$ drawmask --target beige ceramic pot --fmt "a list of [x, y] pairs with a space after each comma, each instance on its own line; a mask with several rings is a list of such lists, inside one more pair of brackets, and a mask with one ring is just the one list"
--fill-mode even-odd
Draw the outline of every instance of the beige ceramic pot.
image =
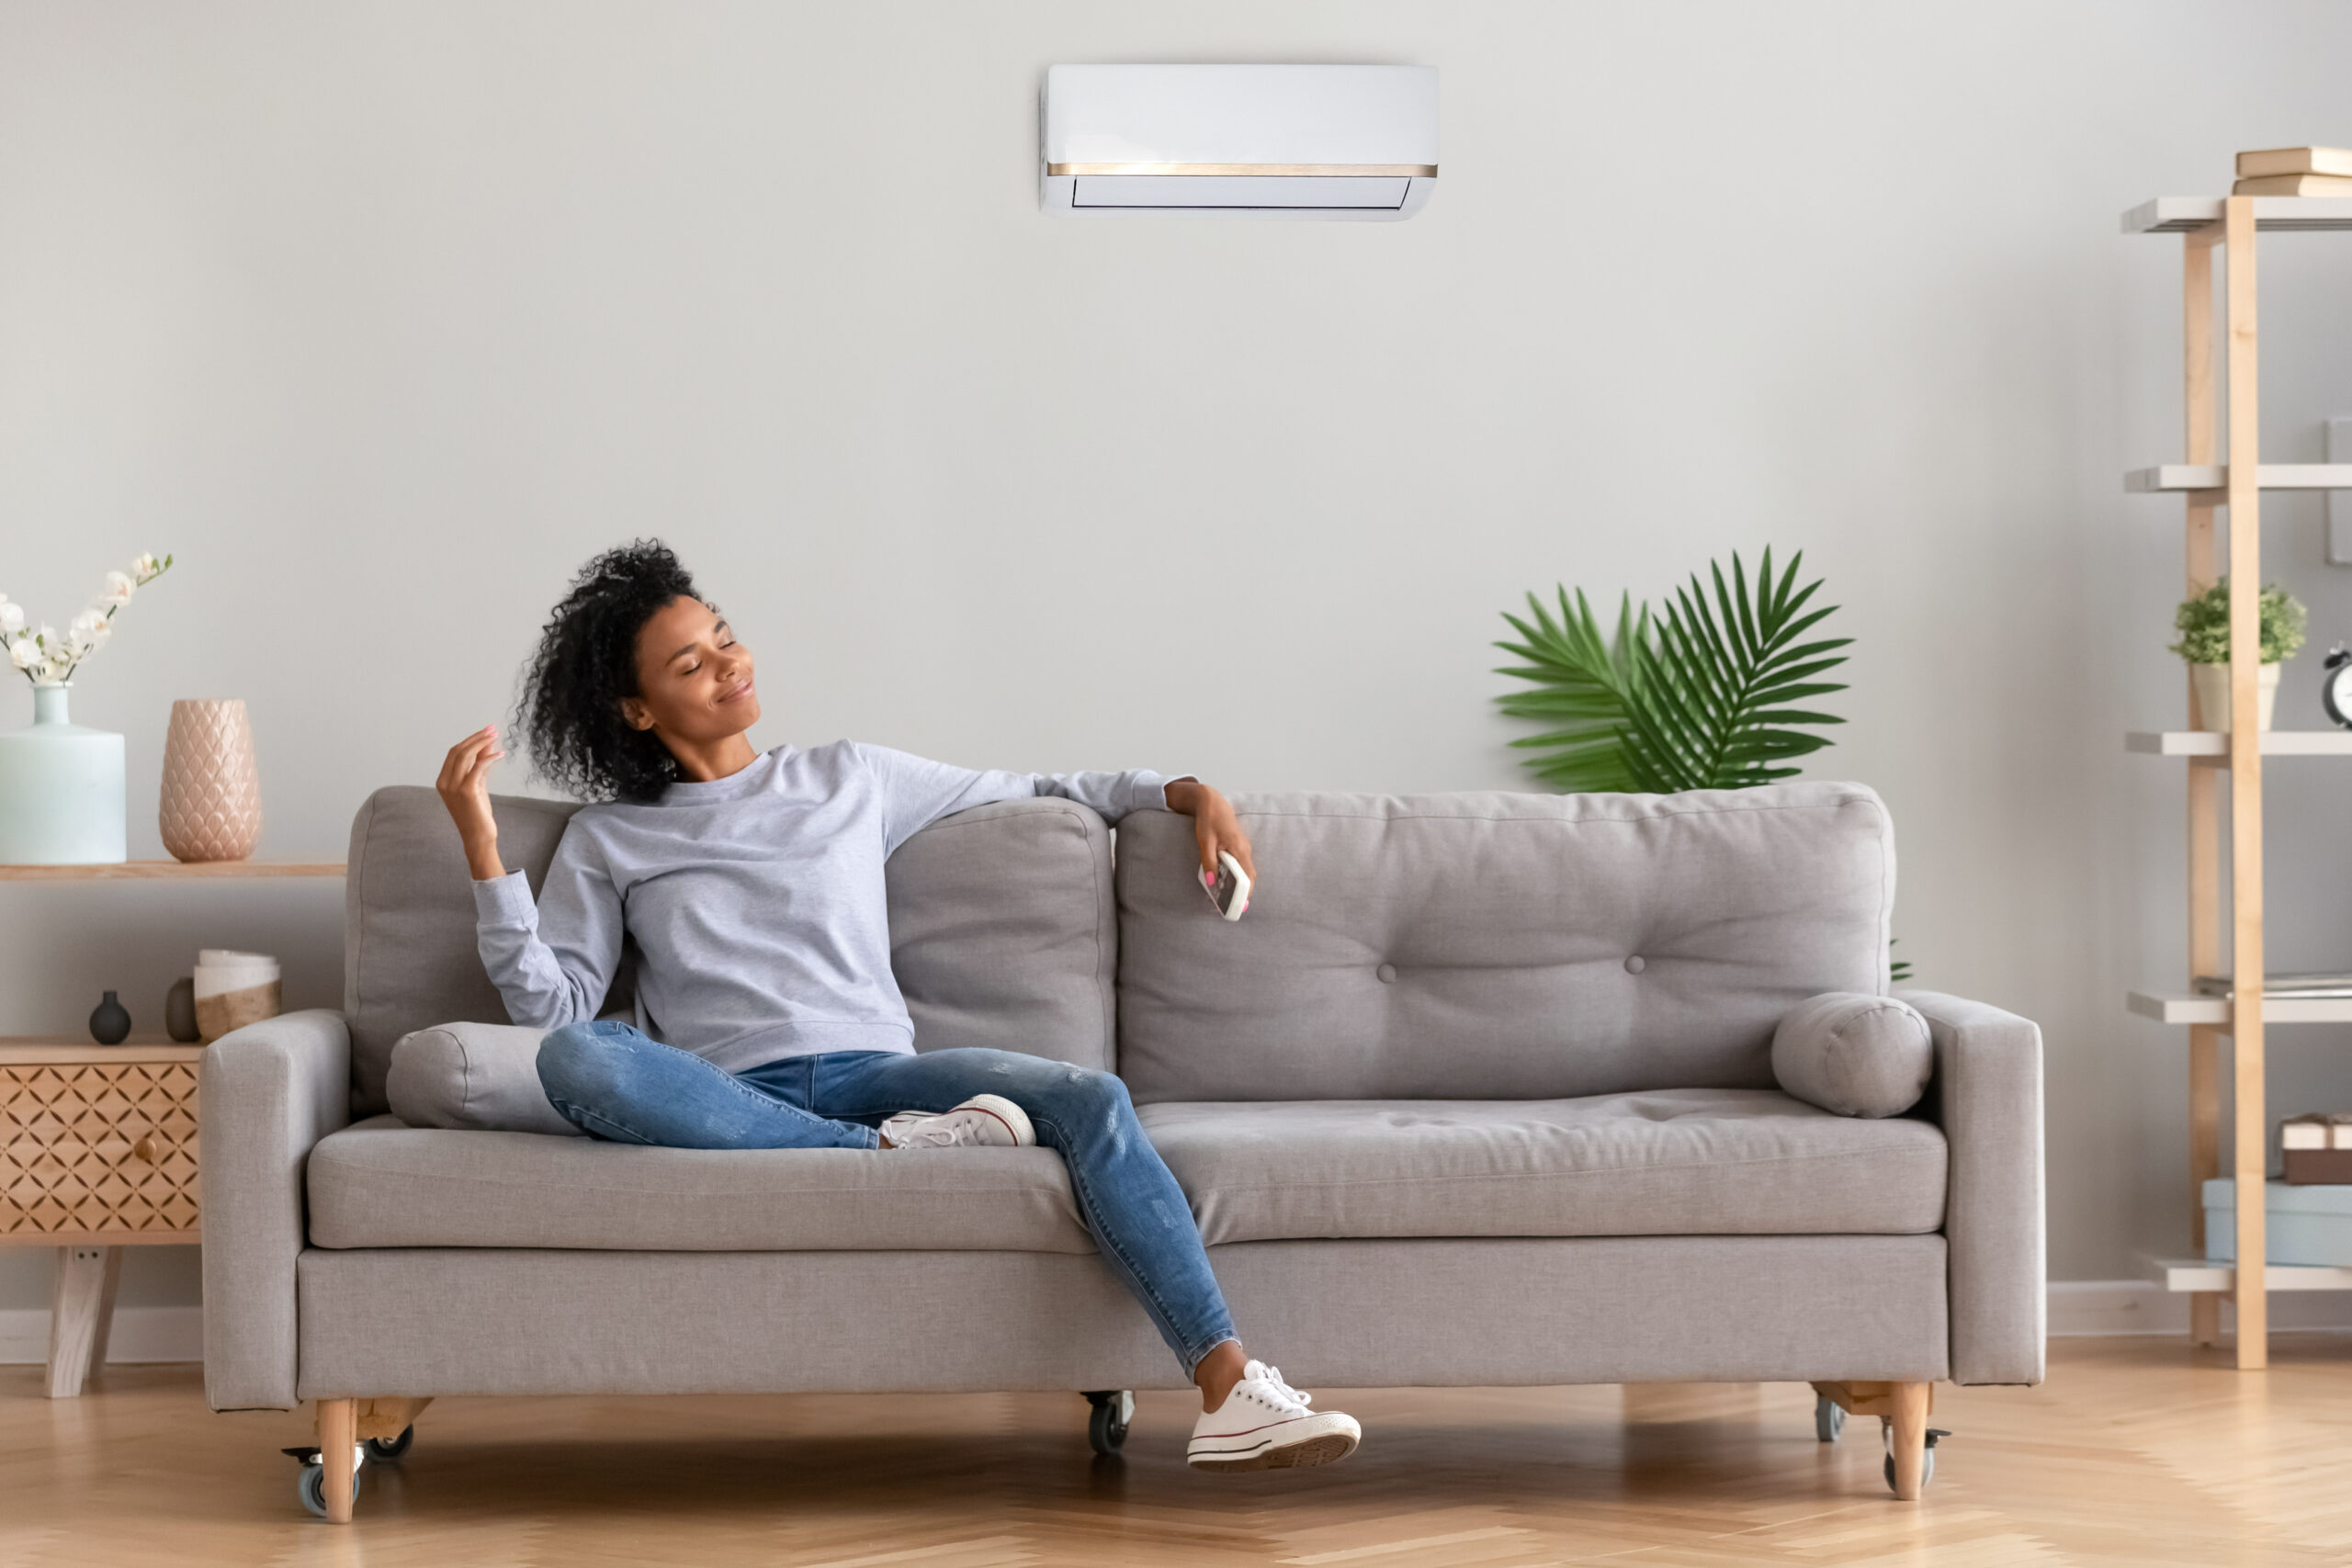
[[[2230, 728], [2231, 705], [2228, 664], [2191, 664], [2189, 668], [2198, 708], [2199, 728], [2207, 731], [2226, 731]], [[2272, 728], [2276, 694], [2282, 667], [2278, 661], [2260, 665], [2257, 682], [2256, 729], [2268, 732]]]
[[280, 964], [273, 955], [209, 949], [201, 951], [193, 976], [193, 997], [198, 1036], [208, 1044], [223, 1035], [250, 1023], [278, 1015], [282, 1008], [282, 981]]
[[245, 705], [237, 699], [180, 700], [173, 704], [164, 761], [158, 822], [164, 845], [174, 857], [183, 862], [237, 861], [249, 857], [257, 844], [263, 824], [256, 764]]

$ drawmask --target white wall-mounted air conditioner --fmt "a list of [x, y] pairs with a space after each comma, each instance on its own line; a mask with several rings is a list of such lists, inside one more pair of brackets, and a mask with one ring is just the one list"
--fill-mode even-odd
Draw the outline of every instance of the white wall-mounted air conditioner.
[[1380, 220], [1407, 219], [1427, 203], [1437, 175], [1437, 70], [1419, 66], [1298, 65], [1062, 64], [1047, 69], [1041, 109], [1042, 201], [1046, 212], [1058, 216], [1163, 214]]

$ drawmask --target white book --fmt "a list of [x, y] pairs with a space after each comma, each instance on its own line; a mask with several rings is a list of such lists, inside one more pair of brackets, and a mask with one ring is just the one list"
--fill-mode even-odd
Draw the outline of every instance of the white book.
[[2352, 176], [2352, 151], [2325, 147], [2307, 146], [2301, 147], [2241, 152], [2236, 156], [2236, 175], [2242, 178], [2304, 175]]
[[2281, 1149], [2307, 1150], [2324, 1149], [2332, 1146], [2332, 1135], [2335, 1130], [2328, 1122], [2319, 1116], [2306, 1116], [2290, 1119], [2282, 1122], [2279, 1129]]
[[2323, 197], [2352, 196], [2352, 177], [2305, 174], [2239, 178], [2234, 182], [2232, 194], [2239, 196], [2266, 196]]
[[2280, 1148], [2301, 1150], [2352, 1149], [2352, 1113], [2308, 1113], [2282, 1121], [2279, 1126]]

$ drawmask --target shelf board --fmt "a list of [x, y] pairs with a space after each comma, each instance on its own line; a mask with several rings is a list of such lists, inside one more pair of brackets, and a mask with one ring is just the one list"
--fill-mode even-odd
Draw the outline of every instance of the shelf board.
[[[2177, 1292], [2228, 1292], [2234, 1289], [2235, 1266], [2199, 1258], [2143, 1258], [2143, 1263], [2152, 1277], [2168, 1291]], [[2269, 1292], [2335, 1290], [2352, 1290], [2352, 1268], [2280, 1265], [2268, 1265], [2265, 1269], [2265, 1286]]]
[[191, 1062], [199, 1060], [205, 1048], [199, 1043], [178, 1043], [162, 1035], [136, 1035], [115, 1046], [97, 1045], [85, 1032], [74, 1035], [28, 1036], [0, 1036], [0, 1066], [96, 1063], [103, 1064]]
[[[2174, 731], [2166, 732], [2128, 732], [2125, 737], [2126, 750], [2132, 753], [2198, 758], [2225, 758], [2229, 753], [2230, 734], [2224, 731]], [[2325, 730], [2276, 730], [2260, 732], [2259, 750], [2265, 756], [2352, 756], [2352, 730], [2329, 729]]]
[[[2168, 1024], [2229, 1026], [2232, 1010], [2226, 998], [2187, 993], [2157, 993], [2134, 990], [2127, 993], [2127, 1009], [2134, 1014]], [[2264, 1024], [2329, 1023], [2352, 1022], [2352, 998], [2332, 998], [2270, 995], [2264, 998], [2262, 1014]]]
[[[2257, 232], [2352, 231], [2352, 197], [2257, 197], [2252, 199]], [[2121, 228], [2124, 233], [2181, 233], [2221, 221], [2224, 213], [2222, 197], [2162, 197], [2143, 203], [2122, 214]]]
[[52, 865], [0, 864], [0, 880], [65, 881], [99, 880], [155, 880], [342, 877], [346, 874], [345, 863], [318, 863], [256, 861], [184, 863], [174, 861], [132, 861], [110, 863]]
[[[2165, 465], [2128, 470], [2123, 480], [2129, 493], [2165, 493], [2225, 490], [2228, 483], [2228, 465]], [[2323, 491], [2352, 489], [2352, 464], [2260, 464], [2257, 468], [2258, 489], [2279, 491]]]

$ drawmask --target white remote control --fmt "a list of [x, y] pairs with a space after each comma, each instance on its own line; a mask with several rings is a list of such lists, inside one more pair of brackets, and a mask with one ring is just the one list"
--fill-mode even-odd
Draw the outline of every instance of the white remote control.
[[1247, 909], [1252, 883], [1232, 853], [1219, 851], [1220, 873], [1212, 885], [1204, 877], [1204, 886], [1223, 918], [1228, 921], [1238, 920]]

